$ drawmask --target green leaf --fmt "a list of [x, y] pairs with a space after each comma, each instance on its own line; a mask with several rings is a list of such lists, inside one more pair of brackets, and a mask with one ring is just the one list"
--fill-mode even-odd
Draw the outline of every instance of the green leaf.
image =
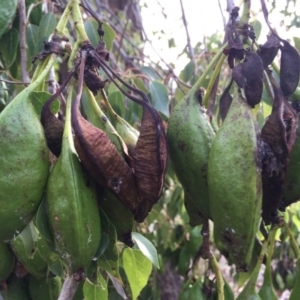
[[159, 263], [156, 249], [152, 243], [146, 238], [142, 235], [136, 232], [132, 232], [132, 237], [135, 241], [138, 247], [141, 251], [153, 264], [155, 266], [159, 269]]
[[39, 27], [35, 25], [31, 24], [28, 24], [26, 32], [26, 39], [29, 53], [31, 57], [35, 56], [37, 53], [38, 37], [39, 31]]
[[9, 25], [12, 21], [15, 15], [16, 10], [18, 1], [16, 0], [0, 0], [0, 37], [2, 36], [7, 29]]
[[[93, 46], [95, 47], [99, 44], [100, 38], [97, 30], [99, 26], [97, 21], [95, 19], [89, 18], [91, 19], [87, 19], [84, 23], [84, 26], [87, 34]], [[104, 31], [104, 35], [103, 39], [106, 45], [107, 51], [110, 51], [112, 47], [114, 39], [115, 39], [116, 35], [112, 27], [107, 24], [103, 22], [102, 28]]]
[[116, 92], [111, 93], [108, 95], [108, 99], [111, 105], [117, 114], [121, 116], [124, 116], [125, 112], [124, 100], [124, 96], [120, 91], [116, 91]]
[[102, 27], [105, 33], [103, 38], [106, 44], [106, 47], [109, 52], [112, 49], [114, 38], [115, 40], [116, 34], [112, 27], [106, 23], [104, 21]]
[[193, 61], [190, 61], [185, 67], [182, 72], [181, 72], [179, 77], [185, 82], [187, 82], [191, 79], [194, 74], [195, 70], [195, 65]]
[[108, 294], [107, 283], [105, 279], [102, 276], [100, 272], [98, 272], [97, 277], [97, 284], [95, 285], [87, 281], [86, 280], [83, 287], [84, 299], [87, 300], [104, 300], [108, 299]]
[[110, 227], [110, 223], [106, 215], [103, 211], [104, 210], [100, 209], [101, 231], [101, 238], [99, 247], [97, 251], [96, 257], [98, 258], [104, 253], [107, 248], [109, 244], [109, 236], [110, 230], [112, 230], [114, 229]]
[[2, 37], [0, 43], [0, 50], [2, 58], [7, 68], [11, 66], [15, 60], [17, 55], [19, 40], [19, 34], [17, 30], [13, 28], [12, 28], [6, 32]]
[[85, 30], [92, 45], [95, 47], [97, 46], [100, 40], [100, 39], [99, 35], [97, 31], [98, 27], [98, 23], [95, 19], [91, 18], [88, 18], [84, 23]]
[[103, 254], [99, 257], [98, 262], [98, 267], [99, 267], [104, 270], [111, 274], [115, 277], [122, 281], [119, 273], [119, 255], [118, 250], [116, 245], [117, 239], [116, 231], [113, 225], [110, 222], [109, 227], [110, 225], [109, 234], [109, 243], [106, 249]]
[[161, 83], [157, 81], [151, 81], [149, 85], [150, 93], [151, 95], [152, 103], [155, 109], [159, 111], [168, 117], [169, 115], [169, 105], [168, 90], [166, 86]]
[[[33, 92], [30, 94], [30, 98], [31, 102], [35, 109], [39, 117], [41, 114], [42, 109], [47, 100], [51, 97], [51, 94], [46, 92]], [[53, 114], [59, 113], [58, 112], [60, 107], [60, 103], [57, 99], [52, 103], [51, 108], [51, 110]]]
[[39, 207], [35, 217], [35, 224], [39, 232], [42, 237], [43, 238], [54, 247], [54, 243], [53, 236], [49, 227], [47, 211], [46, 205], [46, 201], [44, 198], [39, 206]]
[[293, 37], [294, 43], [295, 43], [295, 47], [300, 54], [300, 38], [298, 37]]
[[262, 28], [262, 26], [261, 22], [256, 19], [254, 21], [249, 24], [253, 26], [256, 38], [256, 40], [258, 40], [260, 36]]
[[141, 67], [141, 69], [140, 69], [142, 73], [149, 77], [149, 79], [154, 80], [160, 79], [159, 78], [156, 72], [151, 67], [143, 66], [145, 67]]
[[56, 22], [55, 15], [52, 13], [46, 13], [48, 14], [44, 14], [40, 22], [39, 27], [39, 32], [38, 39], [39, 37], [38, 45], [38, 49], [36, 50], [40, 51], [43, 49], [44, 41], [48, 41], [49, 36], [54, 33], [55, 28], [56, 26]]
[[35, 252], [37, 249], [37, 244], [38, 236], [37, 231], [33, 223], [34, 222], [30, 222], [23, 230], [18, 237], [19, 238], [20, 238], [24, 247], [24, 249], [28, 258], [32, 258], [34, 256]]
[[130, 286], [132, 294], [132, 299], [135, 300], [138, 296], [147, 283], [152, 269], [152, 265], [150, 261], [146, 258], [140, 250], [134, 250], [129, 248], [125, 248], [123, 252], [123, 266]]
[[202, 292], [202, 288], [201, 284], [199, 280], [197, 280], [193, 285], [189, 285], [188, 287], [181, 291], [179, 296], [179, 300], [187, 300], [194, 299], [201, 300], [205, 300], [205, 298]]

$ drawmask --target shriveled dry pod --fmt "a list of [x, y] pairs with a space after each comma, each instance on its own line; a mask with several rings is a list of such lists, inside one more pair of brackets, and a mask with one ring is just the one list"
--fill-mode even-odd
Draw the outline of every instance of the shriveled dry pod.
[[281, 40], [283, 43], [283, 47], [280, 47], [281, 53], [280, 76], [280, 86], [284, 96], [287, 98], [293, 94], [298, 86], [300, 73], [300, 58], [299, 54], [296, 49], [292, 46], [285, 40]]
[[272, 222], [277, 222], [277, 210], [280, 204], [282, 197], [283, 189], [290, 152], [295, 142], [296, 136], [297, 120], [296, 115], [293, 110], [285, 99], [281, 90], [271, 73], [269, 77], [272, 84], [274, 92], [274, 102], [272, 112], [262, 129], [261, 133], [262, 145], [262, 169], [263, 191], [263, 197], [262, 216], [266, 226]]
[[107, 188], [113, 192], [122, 203], [128, 207], [131, 211], [135, 212], [137, 209], [139, 201], [135, 180], [132, 170], [121, 156], [115, 146], [104, 132], [87, 121], [82, 116], [79, 110], [79, 104], [82, 92], [83, 77], [85, 62], [85, 53], [83, 50], [81, 61], [78, 84], [79, 84], [78, 92], [72, 108], [72, 124], [75, 135], [75, 148], [84, 167], [100, 185]]
[[263, 68], [265, 69], [272, 63], [278, 52], [280, 44], [280, 41], [277, 36], [273, 33], [271, 33], [268, 37], [266, 42], [265, 43], [265, 44], [259, 46], [259, 48], [257, 52], [261, 59], [263, 63]]
[[233, 68], [232, 76], [234, 80], [240, 88], [244, 88], [246, 100], [251, 107], [253, 107], [261, 101], [261, 99], [263, 88], [263, 64], [261, 59], [256, 53], [252, 51], [246, 52], [246, 57], [244, 61], [240, 64]]
[[[140, 134], [134, 151], [133, 158], [134, 173], [139, 191], [139, 203], [138, 210], [135, 214], [135, 221], [142, 222], [148, 214], [152, 207], [157, 202], [161, 195], [163, 187], [167, 158], [167, 145], [166, 136], [161, 119], [157, 111], [152, 107], [148, 98], [142, 91], [134, 88], [123, 80], [116, 74], [110, 68], [94, 51], [90, 51], [90, 54], [97, 62], [110, 79], [114, 82], [121, 92], [129, 98], [143, 107], [143, 113], [141, 123]], [[111, 73], [125, 86], [142, 98], [140, 99], [135, 97], [125, 92], [123, 88], [118, 83]]]
[[86, 85], [93, 93], [95, 95], [97, 94], [98, 90], [100, 90], [104, 88], [107, 81], [108, 80], [102, 80], [96, 71], [90, 69], [86, 69], [84, 73], [84, 81]]
[[41, 114], [41, 122], [44, 128], [45, 135], [47, 142], [48, 147], [55, 156], [57, 157], [60, 155], [62, 143], [62, 140], [64, 125], [62, 121], [55, 117], [51, 111], [51, 106], [54, 101], [67, 85], [74, 73], [75, 72], [70, 72], [65, 81], [55, 94], [52, 95], [43, 106]]

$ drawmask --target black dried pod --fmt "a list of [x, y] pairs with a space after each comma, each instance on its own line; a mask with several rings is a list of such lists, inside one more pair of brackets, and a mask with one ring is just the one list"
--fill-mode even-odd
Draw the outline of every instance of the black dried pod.
[[228, 42], [230, 49], [227, 49], [225, 54], [228, 54], [228, 63], [230, 68], [233, 69], [234, 67], [234, 60], [235, 58], [240, 60], [244, 58], [244, 51], [243, 44], [239, 38], [238, 36], [235, 40], [231, 39], [230, 38]]
[[107, 80], [102, 80], [98, 74], [94, 71], [87, 69], [86, 69], [84, 73], [84, 81], [87, 87], [92, 91], [94, 95], [97, 95], [97, 92], [105, 87], [105, 83], [109, 81]]
[[280, 47], [281, 52], [281, 56], [280, 79], [280, 86], [285, 97], [287, 98], [293, 94], [298, 86], [300, 73], [300, 58], [299, 54], [295, 48], [289, 44], [286, 40], [282, 40], [283, 44], [283, 47]]
[[263, 64], [261, 59], [256, 53], [252, 51], [246, 52], [246, 57], [243, 63], [233, 68], [232, 77], [239, 87], [244, 89], [247, 102], [251, 107], [253, 107], [260, 102], [262, 94], [263, 88]]
[[264, 44], [259, 46], [259, 48], [257, 52], [260, 57], [262, 60], [264, 69], [266, 68], [272, 63], [278, 52], [280, 44], [280, 41], [277, 36], [273, 33], [271, 33], [268, 37], [266, 42]]
[[297, 117], [290, 104], [286, 101], [282, 92], [277, 83], [272, 75], [269, 76], [274, 92], [274, 102], [272, 112], [261, 131], [262, 147], [262, 168], [263, 196], [262, 217], [266, 225], [267, 225], [273, 222], [278, 223], [277, 210], [281, 202], [288, 163], [291, 150], [295, 142], [297, 125]]
[[225, 89], [222, 94], [219, 101], [219, 107], [220, 115], [223, 122], [226, 116], [230, 106], [232, 102], [233, 97], [231, 96], [230, 91], [233, 81], [233, 79], [232, 78], [229, 84]]

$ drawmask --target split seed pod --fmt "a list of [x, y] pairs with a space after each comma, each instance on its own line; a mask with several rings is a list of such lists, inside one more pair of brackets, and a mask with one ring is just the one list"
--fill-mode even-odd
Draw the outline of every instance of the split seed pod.
[[78, 82], [79, 86], [78, 92], [72, 108], [72, 124], [75, 135], [75, 148], [84, 167], [100, 185], [107, 188], [113, 192], [121, 202], [134, 212], [137, 210], [138, 202], [138, 193], [133, 173], [131, 169], [120, 155], [115, 146], [104, 132], [87, 121], [82, 116], [79, 110], [79, 102], [81, 97], [85, 62], [85, 51], [82, 51], [82, 55]]
[[271, 73], [269, 77], [273, 87], [274, 93], [274, 102], [272, 112], [262, 129], [261, 133], [262, 145], [262, 168], [263, 190], [263, 197], [262, 216], [266, 226], [272, 222], [277, 222], [277, 210], [280, 204], [282, 196], [283, 188], [290, 152], [295, 142], [296, 136], [297, 120], [296, 115], [288, 102], [286, 101], [282, 92]]
[[263, 88], [263, 64], [261, 59], [254, 51], [246, 52], [246, 58], [242, 63], [237, 66], [233, 68], [232, 76], [234, 80], [240, 88], [244, 88], [246, 99], [248, 103], [252, 108], [261, 101], [261, 99]]
[[[89, 52], [97, 61], [103, 70], [116, 85], [122, 93], [126, 95], [130, 99], [139, 104], [143, 107], [143, 113], [141, 123], [140, 134], [133, 152], [133, 161], [134, 173], [139, 191], [139, 204], [137, 212], [135, 214], [135, 220], [142, 223], [155, 203], [156, 204], [161, 195], [164, 183], [164, 178], [167, 160], [167, 145], [166, 136], [162, 122], [162, 121], [158, 113], [151, 105], [146, 95], [141, 91], [132, 87], [111, 70], [109, 66], [102, 60], [97, 55], [94, 51]], [[142, 100], [131, 95], [125, 92], [116, 81], [114, 77], [109, 73], [111, 73], [124, 85], [132, 91], [140, 96]]]

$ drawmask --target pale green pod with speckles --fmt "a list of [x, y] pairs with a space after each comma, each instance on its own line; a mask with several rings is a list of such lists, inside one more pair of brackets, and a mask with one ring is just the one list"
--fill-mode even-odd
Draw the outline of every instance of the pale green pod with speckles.
[[252, 114], [251, 109], [236, 89], [233, 101], [224, 122], [212, 144], [209, 156], [208, 171], [208, 181], [210, 200], [210, 209], [214, 226], [214, 236], [217, 247], [223, 252], [227, 252], [234, 263], [236, 263], [239, 269], [244, 270], [248, 270], [256, 234], [259, 226], [262, 200], [260, 157], [257, 126]]
[[215, 134], [209, 122], [204, 106], [202, 106], [201, 91], [197, 89], [193, 88], [175, 107], [169, 119], [169, 123], [167, 133], [167, 137], [169, 149], [169, 154], [176, 174], [185, 191], [185, 205], [190, 218], [190, 225], [195, 226], [202, 223], [203, 217], [210, 218], [209, 197], [207, 182], [207, 168], [209, 152]]

